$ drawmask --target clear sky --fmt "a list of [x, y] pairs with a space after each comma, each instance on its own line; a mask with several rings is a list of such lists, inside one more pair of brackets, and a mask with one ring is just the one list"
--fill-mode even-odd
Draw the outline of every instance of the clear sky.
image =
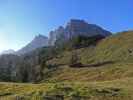
[[64, 25], [67, 21], [73, 18], [86, 20], [89, 23], [93, 23], [99, 25], [104, 28], [112, 32], [125, 31], [123, 30], [133, 29], [133, 0], [0, 0], [0, 53], [2, 50], [9, 49], [14, 49], [16, 50], [22, 47], [33, 39], [35, 35], [39, 34], [43, 34], [48, 36], [48, 32], [54, 29], [60, 25]]

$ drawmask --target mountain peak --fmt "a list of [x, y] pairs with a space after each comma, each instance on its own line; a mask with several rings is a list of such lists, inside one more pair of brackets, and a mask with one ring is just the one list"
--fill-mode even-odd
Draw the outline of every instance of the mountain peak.
[[24, 54], [32, 51], [38, 48], [45, 47], [43, 46], [48, 46], [48, 37], [44, 36], [40, 34], [36, 36], [35, 37], [29, 44], [28, 44], [17, 52], [19, 54]]
[[80, 19], [69, 19], [71, 20], [67, 23], [85, 23], [85, 21]]

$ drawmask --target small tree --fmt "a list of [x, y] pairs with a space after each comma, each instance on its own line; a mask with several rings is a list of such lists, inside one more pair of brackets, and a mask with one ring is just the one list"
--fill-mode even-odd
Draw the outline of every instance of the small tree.
[[81, 64], [78, 54], [76, 50], [73, 50], [72, 53], [70, 60], [70, 67], [76, 67], [77, 65], [77, 67], [81, 66]]

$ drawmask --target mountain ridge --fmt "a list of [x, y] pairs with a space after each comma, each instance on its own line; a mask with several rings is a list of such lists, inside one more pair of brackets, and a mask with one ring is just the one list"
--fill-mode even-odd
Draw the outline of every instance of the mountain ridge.
[[107, 31], [99, 26], [94, 24], [88, 24], [86, 21], [77, 19], [71, 19], [67, 24], [65, 27], [61, 26], [59, 27], [55, 30], [50, 32], [49, 35], [50, 36], [49, 41], [49, 45], [54, 45], [56, 41], [56, 40], [60, 39], [61, 40], [68, 40], [73, 37], [76, 36], [80, 35], [84, 36], [89, 37], [96, 35], [101, 35], [105, 37], [112, 35], [112, 33], [108, 31]]
[[35, 37], [32, 41], [22, 48], [15, 53], [17, 54], [24, 54], [32, 51], [36, 49], [44, 46], [48, 46], [48, 37], [44, 36], [39, 34], [40, 35], [35, 36]]
[[47, 37], [43, 35], [40, 34], [36, 36], [35, 37], [33, 40], [23, 47], [17, 51], [12, 54], [22, 55], [35, 50], [38, 48], [46, 47], [48, 46], [52, 46], [56, 45], [56, 41], [60, 42], [60, 44], [64, 42], [65, 41], [67, 41], [73, 37], [79, 36], [92, 37], [96, 35], [97, 35], [101, 36], [100, 35], [104, 37], [108, 37], [108, 36], [112, 35], [112, 33], [104, 29], [97, 25], [93, 24], [88, 24], [86, 21], [78, 19], [71, 19], [66, 25], [65, 27], [61, 26], [60, 26], [56, 29], [53, 31], [49, 32], [49, 37]]

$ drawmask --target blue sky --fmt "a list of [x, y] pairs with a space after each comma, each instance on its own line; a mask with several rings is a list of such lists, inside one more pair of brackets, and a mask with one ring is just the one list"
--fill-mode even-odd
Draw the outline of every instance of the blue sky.
[[0, 0], [0, 53], [2, 50], [9, 49], [13, 49], [17, 50], [22, 47], [33, 39], [35, 35], [39, 34], [43, 34], [48, 36], [49, 31], [50, 31], [56, 28], [61, 25], [65, 25], [67, 21], [68, 21], [73, 18], [86, 20], [89, 23], [93, 23], [99, 25], [104, 28], [112, 32], [117, 32], [126, 30], [131, 29], [133, 29], [133, 21], [132, 23], [133, 17], [133, 0]]

